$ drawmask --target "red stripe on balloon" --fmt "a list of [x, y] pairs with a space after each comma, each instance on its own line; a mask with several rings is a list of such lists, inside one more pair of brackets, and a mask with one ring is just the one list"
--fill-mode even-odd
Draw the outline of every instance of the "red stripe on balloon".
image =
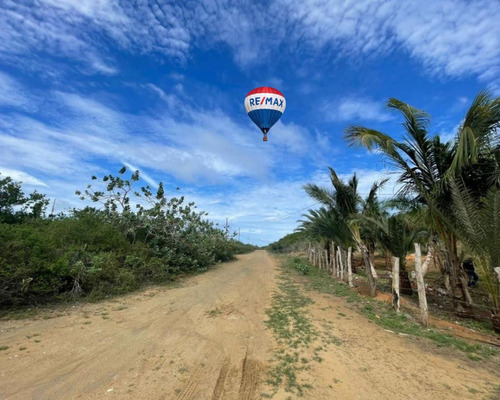
[[276, 94], [280, 95], [284, 97], [284, 95], [279, 90], [269, 87], [260, 87], [252, 90], [246, 95], [248, 96], [254, 94], [263, 93], [267, 93]]

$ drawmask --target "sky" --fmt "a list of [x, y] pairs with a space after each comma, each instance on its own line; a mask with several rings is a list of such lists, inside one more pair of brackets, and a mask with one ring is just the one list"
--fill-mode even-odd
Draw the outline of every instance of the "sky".
[[[146, 184], [155, 187], [163, 181], [167, 195], [183, 195], [207, 213], [210, 220], [224, 225], [227, 217], [231, 230], [238, 232], [241, 241], [263, 246], [293, 232], [304, 213], [319, 206], [302, 190], [305, 183], [328, 185], [328, 166], [346, 180], [356, 172], [360, 182], [360, 193], [367, 193], [372, 183], [384, 176], [392, 177], [380, 195], [387, 198], [396, 191], [394, 173], [379, 154], [349, 148], [343, 140], [345, 129], [352, 124], [367, 126], [401, 138], [401, 118], [384, 106], [392, 96], [428, 112], [431, 116], [430, 132], [451, 140], [475, 95], [484, 88], [500, 96], [500, 0], [423, 0], [415, 2], [396, 0], [252, 0], [217, 0], [177, 1], [153, 0], [0, 0], [0, 173], [22, 182], [26, 193], [36, 189], [55, 202], [55, 212], [88, 206], [74, 192], [85, 188], [93, 176], [116, 174], [122, 166], [139, 171]], [[268, 85], [283, 92], [288, 105], [280, 121], [270, 130], [268, 143], [244, 111], [244, 98], [251, 89]]]

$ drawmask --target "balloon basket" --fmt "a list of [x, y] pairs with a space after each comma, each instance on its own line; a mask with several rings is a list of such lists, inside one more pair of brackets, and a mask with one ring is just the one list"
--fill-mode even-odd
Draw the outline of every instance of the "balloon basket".
[[267, 136], [267, 134], [264, 134], [263, 141], [266, 142], [268, 141]]

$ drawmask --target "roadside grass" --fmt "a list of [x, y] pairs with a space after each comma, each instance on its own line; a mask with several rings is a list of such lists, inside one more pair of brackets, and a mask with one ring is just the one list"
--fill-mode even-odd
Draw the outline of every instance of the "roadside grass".
[[274, 293], [271, 306], [266, 312], [269, 318], [266, 322], [267, 327], [272, 330], [277, 342], [279, 349], [275, 352], [273, 365], [269, 372], [269, 376], [266, 381], [272, 388], [272, 393], [262, 393], [263, 398], [272, 398], [283, 384], [285, 392], [294, 393], [302, 397], [305, 389], [311, 387], [308, 383], [300, 381], [297, 375], [299, 371], [309, 368], [310, 360], [303, 355], [303, 350], [308, 348], [311, 343], [319, 337], [319, 333], [314, 327], [307, 314], [306, 307], [312, 303], [311, 299], [303, 295], [299, 290], [299, 286], [292, 282], [287, 274], [281, 273], [279, 279], [278, 290]]
[[271, 393], [263, 393], [262, 398], [271, 398], [282, 388], [288, 393], [292, 393], [299, 397], [304, 396], [306, 390], [312, 388], [311, 384], [300, 379], [300, 372], [311, 369], [312, 362], [321, 363], [324, 359], [319, 355], [331, 344], [341, 346], [342, 342], [331, 333], [331, 323], [325, 323], [319, 328], [315, 328], [307, 307], [314, 303], [308, 296], [304, 294], [302, 286], [294, 281], [295, 276], [309, 274], [313, 268], [300, 259], [282, 258], [282, 272], [279, 276], [278, 290], [273, 294], [271, 306], [265, 311], [269, 319], [265, 322], [267, 327], [272, 330], [278, 345], [266, 383], [272, 387]]
[[[295, 258], [284, 255], [282, 260], [284, 271], [301, 278], [306, 289], [334, 295], [338, 297], [343, 297], [351, 307], [367, 317], [371, 321], [384, 328], [399, 334], [408, 335], [413, 337], [429, 339], [438, 347], [456, 349], [463, 353], [472, 361], [481, 361], [500, 355], [500, 351], [494, 347], [478, 344], [473, 344], [460, 339], [452, 335], [440, 332], [432, 328], [426, 328], [419, 324], [416, 316], [412, 315], [411, 311], [405, 309], [403, 313], [397, 314], [389, 304], [367, 297], [362, 296], [349, 288], [347, 284], [335, 280], [325, 271], [311, 265], [307, 275], [298, 273], [294, 267]], [[500, 362], [497, 358], [496, 365]]]

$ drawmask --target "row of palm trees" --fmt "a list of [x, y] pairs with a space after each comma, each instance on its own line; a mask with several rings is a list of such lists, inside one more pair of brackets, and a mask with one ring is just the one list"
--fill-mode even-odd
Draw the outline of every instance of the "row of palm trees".
[[[474, 99], [453, 141], [443, 143], [439, 136], [429, 134], [430, 116], [425, 112], [393, 98], [388, 101], [387, 106], [401, 115], [404, 121], [402, 139], [396, 139], [382, 132], [358, 125], [349, 126], [346, 130], [345, 139], [352, 148], [363, 148], [380, 152], [398, 174], [399, 191], [393, 199], [383, 202], [378, 199], [377, 193], [387, 180], [375, 182], [366, 198], [360, 196], [357, 189], [358, 181], [356, 174], [346, 182], [339, 178], [334, 169], [329, 168], [331, 187], [320, 187], [314, 184], [306, 184], [305, 192], [320, 203], [320, 208], [304, 215], [300, 228], [321, 241], [338, 243], [343, 250], [353, 245], [360, 252], [371, 287], [371, 294], [375, 296], [376, 284], [372, 259], [376, 245], [392, 256], [399, 257], [402, 263], [415, 242], [427, 242], [428, 262], [432, 256], [440, 267], [446, 288], [454, 302], [457, 313], [464, 316], [472, 315], [471, 300], [462, 263], [465, 255], [472, 257], [488, 292], [495, 330], [500, 331], [500, 284], [494, 269], [500, 266], [500, 98], [482, 90]], [[400, 276], [402, 293], [411, 294], [411, 285], [403, 263]]]

